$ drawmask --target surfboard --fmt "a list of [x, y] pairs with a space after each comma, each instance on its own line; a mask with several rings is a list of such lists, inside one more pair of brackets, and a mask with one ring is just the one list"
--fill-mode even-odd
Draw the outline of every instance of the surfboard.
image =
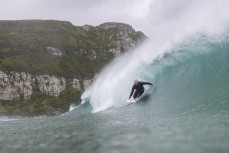
[[129, 103], [133, 103], [137, 102], [140, 98], [141, 97], [134, 99], [129, 99], [125, 102]]

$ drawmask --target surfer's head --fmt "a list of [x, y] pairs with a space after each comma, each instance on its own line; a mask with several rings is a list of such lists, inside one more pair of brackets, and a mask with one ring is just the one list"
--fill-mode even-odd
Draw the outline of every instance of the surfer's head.
[[135, 85], [139, 83], [139, 81], [138, 80], [134, 80], [134, 83]]

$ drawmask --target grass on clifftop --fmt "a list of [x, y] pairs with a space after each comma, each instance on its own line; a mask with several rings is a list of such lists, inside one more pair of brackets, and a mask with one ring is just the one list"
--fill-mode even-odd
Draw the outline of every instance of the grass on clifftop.
[[[34, 74], [53, 74], [68, 77], [76, 77], [83, 78], [93, 76], [97, 72], [109, 61], [114, 57], [112, 53], [107, 52], [107, 42], [100, 41], [99, 38], [102, 39], [99, 31], [89, 32], [85, 31], [82, 27], [77, 27], [68, 22], [54, 21], [0, 21], [0, 70], [5, 71], [23, 71]], [[62, 57], [56, 57], [47, 53], [47, 47], [53, 47], [61, 50], [64, 54]], [[96, 59], [91, 58], [93, 50], [96, 54]]]

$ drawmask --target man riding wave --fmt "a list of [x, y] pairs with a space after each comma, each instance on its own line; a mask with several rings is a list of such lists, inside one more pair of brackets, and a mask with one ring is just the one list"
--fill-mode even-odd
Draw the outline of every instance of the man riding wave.
[[144, 92], [144, 86], [142, 85], [154, 85], [152, 83], [139, 81], [138, 80], [134, 80], [134, 86], [133, 84], [132, 88], [129, 98], [129, 100], [132, 96], [132, 94], [134, 99], [135, 99], [141, 96]]

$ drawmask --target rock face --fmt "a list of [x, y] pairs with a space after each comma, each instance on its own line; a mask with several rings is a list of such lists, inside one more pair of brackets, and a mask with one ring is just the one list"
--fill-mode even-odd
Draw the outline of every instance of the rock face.
[[129, 25], [124, 23], [122, 23], [108, 22], [106, 23], [104, 23], [98, 26], [98, 28], [105, 29], [106, 30], [114, 28], [115, 28], [119, 27], [117, 28], [122, 29], [125, 31], [132, 32], [136, 31]]
[[40, 76], [36, 76], [37, 84], [39, 91], [41, 91], [43, 93], [48, 95], [57, 97], [64, 89], [65, 91], [66, 83], [66, 78], [65, 80], [62, 76], [62, 78], [58, 78], [54, 76], [44, 75], [38, 75]]
[[11, 74], [7, 74], [1, 71], [0, 72], [0, 99], [3, 100], [11, 100], [20, 99], [22, 94], [24, 99], [30, 99], [31, 96], [33, 92], [33, 90], [32, 86], [34, 82], [34, 79], [32, 79], [31, 75], [23, 72], [20, 73], [14, 72], [9, 73]]
[[[65, 90], [66, 86], [71, 86], [76, 89], [80, 91], [89, 87], [93, 80], [84, 80], [80, 81], [80, 80], [76, 78], [68, 80], [68, 83], [65, 78], [47, 75], [42, 75], [34, 76], [30, 74], [23, 72], [11, 72], [7, 74], [1, 71], [0, 72], [0, 100], [4, 100], [8, 101], [13, 100], [17, 100], [23, 98], [26, 100], [29, 100], [35, 89], [47, 95], [57, 97], [59, 96], [61, 92]], [[79, 82], [83, 82], [82, 84]]]
[[128, 51], [137, 47], [146, 37], [143, 33], [139, 32], [137, 32], [129, 25], [123, 23], [119, 23], [107, 22], [109, 23], [105, 23], [98, 26], [96, 28], [105, 30], [107, 33], [110, 33], [108, 31], [117, 30], [117, 32], [114, 32], [108, 35], [107, 34], [108, 44], [108, 51], [114, 54], [116, 57], [121, 55], [124, 52]]
[[55, 57], [59, 57], [63, 56], [63, 51], [60, 50], [60, 49], [52, 47], [47, 47], [47, 51], [49, 55]]
[[90, 25], [84, 25], [83, 28], [83, 30], [88, 31], [86, 32], [91, 31], [96, 29], [92, 26]]
[[74, 79], [76, 78], [72, 79], [70, 82], [70, 85], [74, 88], [80, 91], [82, 91], [83, 90], [81, 86], [80, 81], [79, 79]]

